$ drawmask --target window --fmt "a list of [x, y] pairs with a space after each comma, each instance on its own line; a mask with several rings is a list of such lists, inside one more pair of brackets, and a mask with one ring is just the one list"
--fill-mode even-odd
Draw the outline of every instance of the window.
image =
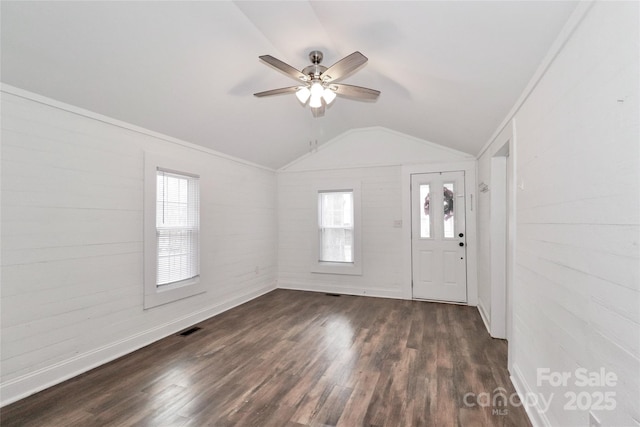
[[454, 213], [454, 198], [455, 200], [454, 182], [447, 182], [443, 184], [443, 218], [444, 224], [443, 228], [444, 232], [444, 238], [454, 238], [454, 226], [455, 222]]
[[200, 224], [200, 189], [201, 181], [193, 158], [164, 158], [151, 153], [145, 153], [144, 232], [144, 308], [147, 309], [205, 292], [204, 284], [200, 279], [200, 245], [201, 241]]
[[314, 192], [314, 202], [317, 213], [317, 220], [313, 231], [315, 236], [313, 240], [314, 248], [312, 252], [312, 272], [321, 273], [356, 275], [362, 274], [361, 260], [360, 229], [360, 184], [356, 182], [341, 182], [316, 188]]
[[420, 194], [420, 200], [422, 204], [422, 208], [420, 210], [420, 238], [431, 238], [431, 217], [429, 213], [430, 201], [430, 184], [421, 184], [419, 188]]
[[353, 255], [353, 223], [354, 216], [353, 205], [353, 191], [339, 191], [334, 192], [319, 192], [319, 240], [320, 244], [319, 253], [319, 261], [324, 262], [331, 262], [352, 263], [354, 258]]
[[[454, 227], [455, 223], [454, 212], [455, 186], [455, 182], [445, 182], [443, 185], [443, 207], [441, 208], [443, 213], [443, 237], [447, 239], [454, 238]], [[432, 220], [430, 214], [431, 201], [430, 188], [430, 184], [420, 184], [419, 190], [421, 203], [423, 203], [423, 207], [420, 211], [420, 238], [431, 238], [431, 225]]]
[[199, 274], [199, 181], [198, 177], [183, 175], [157, 169], [156, 224], [157, 257], [156, 286], [161, 287], [196, 278]]

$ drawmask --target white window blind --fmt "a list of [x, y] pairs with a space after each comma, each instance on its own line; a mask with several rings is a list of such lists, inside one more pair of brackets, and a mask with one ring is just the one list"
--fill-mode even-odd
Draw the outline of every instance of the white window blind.
[[353, 191], [321, 191], [318, 198], [319, 206], [319, 260], [324, 262], [353, 263], [354, 257], [354, 216]]
[[168, 171], [157, 169], [156, 226], [157, 248], [157, 265], [156, 286], [160, 287], [195, 278], [199, 275], [199, 178], [195, 176], [185, 175]]

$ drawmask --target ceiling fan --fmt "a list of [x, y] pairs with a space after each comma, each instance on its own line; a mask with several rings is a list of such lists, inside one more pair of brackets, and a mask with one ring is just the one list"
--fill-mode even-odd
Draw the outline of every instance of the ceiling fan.
[[312, 63], [301, 71], [270, 55], [265, 55], [258, 57], [263, 61], [298, 81], [299, 85], [255, 93], [254, 96], [261, 97], [290, 93], [295, 93], [299, 101], [304, 105], [308, 102], [314, 117], [320, 117], [324, 115], [325, 107], [331, 103], [337, 95], [359, 100], [370, 101], [376, 100], [379, 95], [380, 91], [363, 87], [344, 84], [336, 82], [346, 77], [366, 63], [368, 59], [364, 55], [357, 51], [345, 57], [328, 68], [321, 64], [323, 57], [322, 52], [316, 50], [309, 52], [309, 58]]

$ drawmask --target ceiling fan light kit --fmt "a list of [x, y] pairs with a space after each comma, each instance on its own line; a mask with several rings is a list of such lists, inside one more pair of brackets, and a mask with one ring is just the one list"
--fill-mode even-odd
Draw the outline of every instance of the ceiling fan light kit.
[[331, 103], [336, 97], [337, 96], [335, 92], [330, 88], [325, 88], [323, 91], [322, 96], [327, 105]]
[[379, 91], [363, 87], [336, 83], [341, 79], [345, 78], [367, 62], [367, 58], [357, 51], [347, 56], [328, 68], [320, 64], [323, 58], [322, 52], [316, 50], [309, 52], [309, 58], [312, 63], [301, 71], [269, 55], [265, 55], [258, 57], [273, 67], [302, 83], [301, 85], [270, 90], [253, 94], [257, 97], [262, 97], [290, 93], [294, 93], [302, 106], [308, 103], [314, 117], [320, 117], [324, 115], [325, 107], [331, 104], [338, 95], [358, 100], [375, 101], [379, 95]]
[[309, 105], [311, 108], [321, 108], [322, 106], [322, 97], [320, 96], [316, 96], [312, 95], [310, 98]]
[[296, 92], [296, 96], [300, 102], [304, 105], [307, 101], [309, 98], [311, 94], [310, 90], [305, 86], [299, 87]]

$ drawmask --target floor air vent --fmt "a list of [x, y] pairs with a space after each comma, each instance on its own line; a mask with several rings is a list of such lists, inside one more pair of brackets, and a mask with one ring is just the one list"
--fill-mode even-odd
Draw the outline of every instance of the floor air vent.
[[342, 296], [340, 294], [332, 293], [326, 293], [325, 295], [334, 297], [338, 297]]
[[196, 332], [202, 328], [198, 327], [192, 327], [190, 328], [185, 330], [179, 333], [178, 336], [187, 336], [192, 334]]

